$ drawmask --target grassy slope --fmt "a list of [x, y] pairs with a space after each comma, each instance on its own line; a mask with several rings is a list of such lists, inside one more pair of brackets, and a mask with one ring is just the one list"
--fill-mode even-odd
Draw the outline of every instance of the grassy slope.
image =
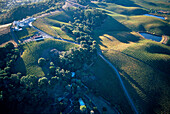
[[52, 26], [52, 27], [60, 37], [68, 40], [74, 41], [75, 37], [61, 30], [61, 28], [59, 27]]
[[62, 11], [57, 14], [52, 16], [47, 17], [50, 19], [56, 20], [68, 23], [69, 21], [73, 21], [74, 20], [72, 16], [74, 13], [75, 12], [69, 11]]
[[[169, 78], [167, 73], [166, 72], [168, 69], [169, 64], [170, 56], [166, 54], [169, 53], [169, 47], [163, 45], [152, 41], [146, 40], [141, 40], [144, 38], [142, 38], [135, 32], [131, 32], [123, 25], [118, 22], [120, 21], [116, 21], [110, 17], [103, 23], [102, 27], [97, 28], [94, 32], [94, 36], [93, 36], [97, 41], [104, 53], [104, 54], [117, 68], [120, 72], [123, 78], [127, 88], [138, 109], [139, 109], [141, 113], [142, 111], [145, 113], [150, 111], [150, 113], [155, 112], [159, 113], [162, 111], [161, 110], [166, 112], [170, 110], [168, 109], [169, 105], [169, 101], [166, 101], [170, 99], [169, 94], [168, 94], [170, 91], [167, 91], [169, 88], [168, 82]], [[162, 50], [166, 51], [166, 52], [159, 54], [159, 52], [150, 52], [157, 47], [162, 53]], [[161, 71], [156, 69], [161, 68], [164, 69]], [[120, 29], [119, 26], [123, 26]], [[106, 26], [111, 25], [108, 27]], [[111, 21], [111, 23], [108, 22]]]
[[170, 97], [169, 95], [170, 91], [169, 84], [168, 84], [170, 79], [168, 74], [161, 72], [158, 70], [152, 67], [151, 67], [140, 60], [136, 59], [132, 57], [117, 51], [111, 50], [104, 53], [104, 54], [116, 67], [119, 71], [122, 76], [124, 82], [137, 108], [140, 112], [147, 113], [154, 113], [152, 112], [159, 113], [168, 113], [170, 110], [169, 111], [169, 107], [170, 101], [169, 103]]
[[89, 88], [91, 88], [95, 90], [108, 101], [114, 106], [119, 105], [120, 107], [119, 111], [120, 110], [125, 113], [132, 113], [132, 111], [128, 102], [121, 87], [118, 79], [115, 73], [111, 67], [100, 58], [102, 57], [98, 57], [97, 61], [93, 64], [87, 72], [91, 72], [96, 77], [94, 81], [96, 82], [94, 83], [90, 82], [92, 81], [87, 81], [86, 84]]
[[[60, 41], [53, 39], [45, 39], [44, 41], [36, 42], [32, 42], [24, 45], [25, 50], [24, 51], [21, 57], [22, 57], [22, 60], [18, 61], [18, 63], [16, 67], [18, 68], [16, 69], [23, 69], [24, 71], [24, 67], [25, 65], [26, 73], [26, 74], [30, 75], [43, 76], [45, 75], [43, 69], [40, 67], [39, 67], [37, 63], [39, 58], [43, 56], [43, 55], [48, 53], [48, 50], [56, 48], [55, 49], [61, 50], [59, 51], [67, 50], [72, 47], [75, 47], [76, 45], [62, 41]], [[24, 62], [24, 66], [23, 64]]]
[[128, 56], [132, 56], [137, 59], [138, 59], [147, 64], [156, 69], [158, 69], [163, 72], [169, 73], [170, 75], [170, 71], [168, 69], [170, 65], [170, 47], [165, 45], [160, 44], [158, 43], [145, 40], [146, 41], [141, 41], [140, 43], [134, 44], [130, 47], [123, 51], [123, 53], [130, 55]]
[[166, 0], [131, 0], [134, 2], [138, 5], [145, 8], [149, 9], [164, 10], [169, 10], [170, 11], [169, 7], [170, 3]]
[[[130, 16], [119, 14], [109, 10], [102, 8], [97, 8], [104, 11], [105, 11], [109, 16], [113, 18], [114, 22], [116, 20], [120, 23], [125, 26], [129, 29], [133, 31], [146, 31], [157, 34], [158, 35], [164, 35], [162, 34], [170, 35], [169, 31], [170, 27], [170, 24], [169, 23], [165, 21], [154, 17], [144, 16], [145, 15]], [[119, 29], [121, 28], [123, 27], [119, 27]]]
[[61, 24], [71, 25], [67, 22], [74, 20], [73, 19], [71, 14], [74, 12], [68, 12], [68, 11], [66, 12], [62, 11], [56, 14], [57, 15], [50, 16], [44, 19], [39, 19], [34, 22], [33, 25], [49, 34], [53, 36], [58, 36], [58, 34], [61, 38], [74, 41], [75, 38], [69, 34], [67, 33], [66, 33], [60, 29]]
[[111, 11], [121, 14], [128, 15], [137, 15], [144, 14], [148, 13], [148, 11], [142, 8], [138, 7], [128, 7], [120, 5], [119, 5], [112, 3], [96, 3], [97, 6], [103, 8], [104, 8]]
[[124, 82], [134, 102], [140, 112], [146, 113], [154, 113], [152, 112], [161, 113], [165, 113], [169, 112], [170, 102], [170, 95], [169, 97], [170, 90], [168, 82], [170, 79], [168, 75], [169, 71], [168, 69], [170, 61], [170, 49], [168, 46], [148, 40], [144, 40], [140, 37], [138, 33], [130, 31], [147, 31], [152, 32], [158, 34], [169, 34], [168, 32], [169, 28], [169, 24], [165, 21], [155, 18], [143, 16], [142, 15], [136, 16], [130, 16], [119, 14], [110, 10], [108, 4], [108, 6], [102, 7], [98, 9], [105, 11], [109, 16], [104, 22], [102, 26], [95, 29], [93, 37], [97, 40], [97, 42], [105, 57], [111, 61], [116, 67], [119, 71], [122, 76]]
[[15, 31], [16, 35], [17, 35], [18, 39], [22, 39], [33, 36], [37, 31], [35, 29], [28, 27], [27, 28], [23, 28], [23, 30], [21, 31]]
[[53, 32], [55, 31], [51, 29], [49, 25], [45, 24], [44, 20], [42, 19], [37, 19], [37, 20], [33, 22], [33, 25], [43, 31], [47, 33], [52, 36], [56, 36], [55, 32]]

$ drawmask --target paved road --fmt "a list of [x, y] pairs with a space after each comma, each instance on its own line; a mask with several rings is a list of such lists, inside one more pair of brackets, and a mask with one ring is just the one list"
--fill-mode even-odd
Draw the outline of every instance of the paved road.
[[7, 23], [9, 24], [0, 25], [0, 28], [7, 27], [11, 25], [13, 23]]
[[103, 55], [99, 52], [98, 53], [98, 54], [105, 62], [109, 64], [109, 66], [111, 66], [114, 70], [116, 73], [118, 77], [122, 87], [124, 91], [126, 96], [128, 99], [131, 106], [135, 113], [136, 114], [138, 114], [138, 112], [130, 96], [129, 95], [127, 90], [122, 80], [118, 71], [109, 61], [105, 59]]

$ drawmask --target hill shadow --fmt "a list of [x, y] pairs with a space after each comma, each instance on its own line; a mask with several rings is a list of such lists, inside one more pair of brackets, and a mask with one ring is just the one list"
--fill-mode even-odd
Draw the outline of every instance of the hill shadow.
[[[107, 46], [102, 43], [102, 39], [99, 37], [102, 36], [106, 38], [111, 41], [113, 41], [113, 39], [112, 39], [107, 36], [108, 35], [111, 36], [112, 36], [118, 40], [123, 43], [136, 42], [138, 42], [140, 39], [140, 37], [136, 36], [129, 32], [132, 32], [132, 30], [126, 27], [126, 26], [119, 22], [117, 20], [110, 16], [108, 16], [106, 20], [104, 20], [103, 24], [99, 27], [98, 27], [94, 30], [94, 34], [93, 36], [99, 45], [103, 46], [107, 48]], [[108, 34], [106, 35], [103, 34]]]
[[120, 5], [131, 7], [141, 7], [138, 5], [134, 2], [130, 0], [115, 0], [111, 2], [110, 0], [109, 0], [110, 2], [110, 3], [114, 3]]
[[121, 42], [124, 43], [134, 42], [138, 42], [140, 39], [141, 38], [134, 35], [129, 32], [118, 32], [115, 34], [111, 34], [111, 35]]

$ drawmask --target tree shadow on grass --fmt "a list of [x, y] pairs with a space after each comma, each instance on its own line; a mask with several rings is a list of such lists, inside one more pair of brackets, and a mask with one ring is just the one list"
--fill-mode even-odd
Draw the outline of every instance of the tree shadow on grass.
[[42, 66], [44, 67], [41, 67], [43, 72], [44, 72], [44, 73], [46, 77], [49, 72], [49, 69], [48, 68], [50, 67], [46, 66]]
[[26, 67], [24, 62], [22, 58], [20, 56], [16, 61], [13, 68], [12, 69], [13, 74], [14, 73], [18, 73], [19, 71], [22, 75], [26, 75], [27, 70], [26, 72]]
[[131, 7], [141, 7], [138, 5], [134, 2], [130, 0], [114, 0], [113, 4], [114, 3], [120, 5]]

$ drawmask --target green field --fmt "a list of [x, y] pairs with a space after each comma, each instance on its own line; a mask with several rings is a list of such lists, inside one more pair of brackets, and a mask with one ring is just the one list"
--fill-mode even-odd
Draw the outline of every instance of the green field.
[[44, 76], [46, 72], [47, 69], [43, 69], [37, 65], [39, 64], [37, 63], [39, 58], [42, 57], [46, 58], [46, 60], [49, 56], [48, 51], [49, 53], [50, 49], [58, 49], [60, 51], [69, 50], [69, 48], [74, 47], [76, 46], [77, 48], [77, 45], [69, 43], [63, 41], [59, 41], [54, 39], [45, 39], [44, 41], [36, 42], [31, 42], [24, 45], [24, 51], [22, 55], [20, 60], [17, 61], [16, 65], [16, 69], [19, 69], [22, 73], [23, 71], [27, 72], [25, 74], [29, 75]]
[[30, 27], [25, 27], [27, 28], [23, 28], [23, 30], [19, 31], [15, 31], [15, 33], [19, 40], [20, 39], [28, 38], [36, 34], [37, 32], [38, 34], [38, 31]]

